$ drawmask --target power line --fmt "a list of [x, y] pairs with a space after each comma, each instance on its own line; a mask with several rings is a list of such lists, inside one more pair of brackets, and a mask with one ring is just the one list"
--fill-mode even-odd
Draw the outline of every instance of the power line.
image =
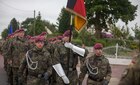
[[0, 0], [1, 3], [0, 4], [1, 4], [12, 9], [14, 9], [20, 11], [29, 12], [33, 12], [33, 10], [25, 10], [16, 8], [8, 4], [7, 4], [4, 2]]

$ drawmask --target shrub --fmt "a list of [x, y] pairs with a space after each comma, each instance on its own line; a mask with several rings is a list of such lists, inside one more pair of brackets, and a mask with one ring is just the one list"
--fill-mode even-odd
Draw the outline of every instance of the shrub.
[[73, 39], [72, 42], [76, 44], [81, 46], [82, 45], [82, 41], [79, 39]]

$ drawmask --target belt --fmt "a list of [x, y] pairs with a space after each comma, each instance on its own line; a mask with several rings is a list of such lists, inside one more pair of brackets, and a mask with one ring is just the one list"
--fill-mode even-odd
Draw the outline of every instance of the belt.
[[32, 73], [28, 73], [29, 76], [33, 76], [38, 78], [42, 78], [42, 74]]
[[105, 79], [97, 79], [90, 76], [88, 78], [94, 81], [99, 82], [103, 81]]

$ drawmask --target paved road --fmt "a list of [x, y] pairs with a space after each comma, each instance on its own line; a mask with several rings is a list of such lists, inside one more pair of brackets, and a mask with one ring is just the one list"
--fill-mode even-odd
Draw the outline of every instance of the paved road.
[[118, 85], [119, 80], [121, 77], [121, 75], [124, 70], [127, 66], [125, 65], [111, 65], [112, 71], [112, 76], [111, 81], [109, 85]]
[[4, 60], [3, 62], [3, 58], [0, 54], [0, 85], [7, 85], [7, 76], [5, 71], [3, 67], [4, 65], [3, 64]]
[[[111, 81], [109, 85], [118, 85], [119, 80], [123, 71], [126, 67], [125, 65], [111, 65], [112, 69], [112, 76]], [[7, 85], [7, 78], [6, 73], [3, 68], [3, 58], [0, 54], [0, 85]]]

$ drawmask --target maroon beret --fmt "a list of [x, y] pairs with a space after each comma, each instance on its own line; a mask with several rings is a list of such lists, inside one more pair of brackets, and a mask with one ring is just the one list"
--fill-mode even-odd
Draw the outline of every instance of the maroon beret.
[[14, 32], [15, 33], [24, 32], [24, 29], [19, 29]]
[[13, 36], [13, 32], [11, 35], [10, 33], [7, 37], [7, 39], [11, 38]]
[[44, 37], [38, 36], [35, 37], [35, 42], [43, 42], [44, 41]]
[[30, 40], [35, 40], [35, 37], [31, 37]]
[[14, 33], [12, 33], [11, 36], [14, 36]]
[[95, 49], [102, 49], [103, 47], [104, 46], [100, 43], [96, 43], [93, 47]]
[[19, 31], [17, 30], [13, 33], [17, 33]]
[[29, 39], [32, 37], [29, 35], [27, 35], [26, 38]]
[[62, 40], [63, 36], [57, 36], [57, 39]]
[[45, 36], [47, 33], [48, 32], [43, 32], [38, 36]]
[[65, 37], [69, 37], [70, 35], [70, 30], [68, 30], [64, 32], [63, 36]]
[[52, 38], [49, 38], [48, 41], [52, 41]]
[[55, 37], [53, 37], [52, 40], [53, 41], [57, 40], [57, 38]]

